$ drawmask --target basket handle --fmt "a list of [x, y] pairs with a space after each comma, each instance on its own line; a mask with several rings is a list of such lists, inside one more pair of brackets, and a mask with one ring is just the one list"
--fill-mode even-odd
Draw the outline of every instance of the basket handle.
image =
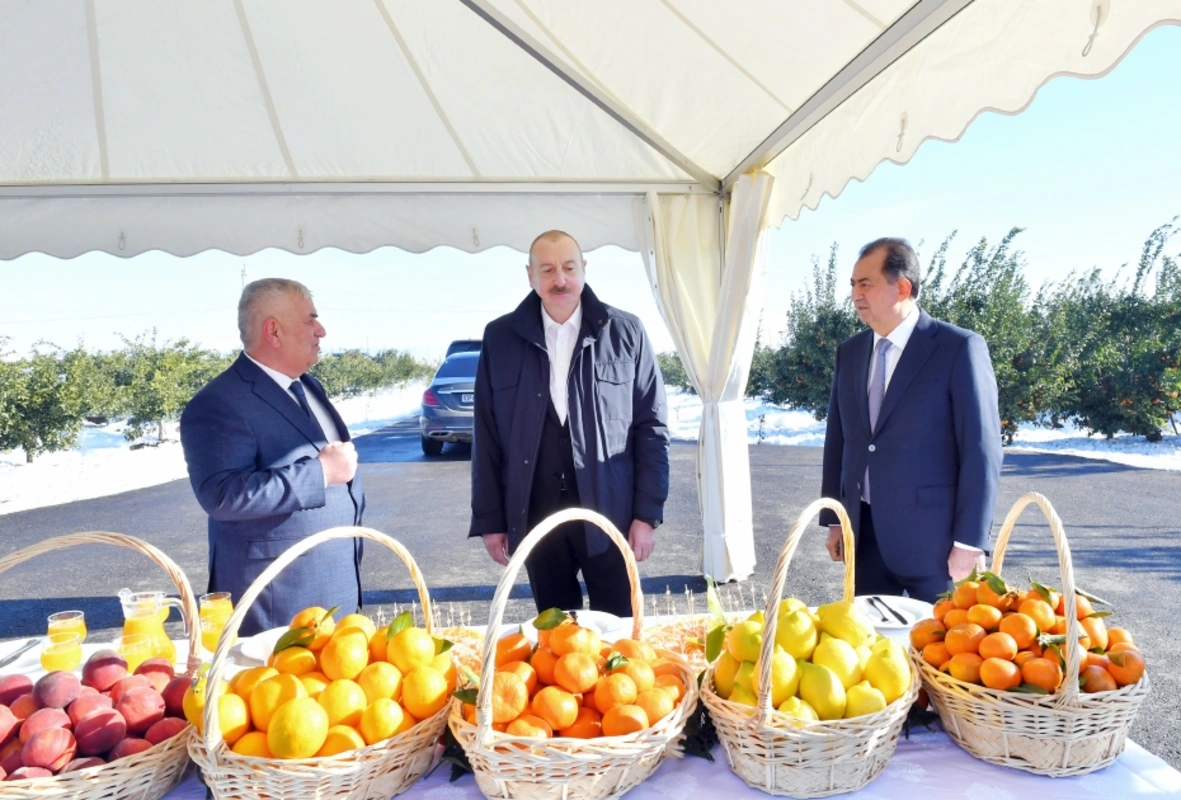
[[203, 736], [210, 761], [216, 765], [218, 760], [216, 745], [221, 739], [217, 702], [211, 702], [211, 695], [221, 677], [230, 650], [247, 611], [262, 592], [280, 572], [305, 552], [325, 542], [338, 539], [362, 538], [382, 544], [394, 552], [407, 567], [417, 590], [423, 610], [425, 630], [433, 634], [433, 626], [430, 599], [424, 578], [412, 556], [396, 539], [370, 528], [351, 526], [340, 526], [323, 531], [298, 541], [272, 562], [254, 581], [242, 596], [222, 631], [206, 680]]
[[1080, 668], [1077, 645], [1080, 633], [1077, 615], [1076, 591], [1071, 552], [1060, 517], [1048, 499], [1039, 492], [1029, 492], [1015, 502], [1005, 518], [993, 553], [991, 571], [1000, 576], [1008, 541], [1018, 518], [1026, 506], [1036, 502], [1049, 523], [1056, 544], [1064, 599], [1064, 611], [1067, 622], [1065, 655], [1066, 667], [1064, 679], [1065, 688], [1057, 705], [1078, 704], [1078, 676]]
[[569, 508], [555, 513], [538, 524], [523, 540], [514, 553], [499, 582], [493, 599], [483, 644], [481, 664], [481, 679], [476, 706], [477, 727], [476, 742], [486, 747], [492, 723], [491, 700], [497, 638], [507, 601], [521, 567], [530, 553], [543, 538], [565, 523], [573, 521], [592, 522], [604, 531], [623, 554], [631, 588], [633, 625], [632, 638], [639, 640], [643, 626], [643, 600], [636, 562], [628, 542], [610, 520], [597, 512], [581, 508]]
[[195, 623], [198, 616], [197, 602], [187, 577], [177, 564], [162, 551], [144, 540], [129, 535], [100, 531], [92, 531], [65, 535], [49, 538], [0, 558], [0, 574], [38, 555], [73, 546], [91, 544], [104, 544], [128, 548], [141, 553], [163, 568], [177, 587], [188, 626], [189, 649], [186, 674], [193, 675], [200, 663], [199, 652], [200, 628]]
[[779, 554], [773, 577], [772, 587], [764, 611], [764, 626], [759, 663], [758, 713], [751, 716], [749, 724], [753, 727], [762, 728], [768, 726], [771, 709], [771, 663], [777, 628], [777, 611], [785, 586], [787, 570], [805, 529], [825, 509], [835, 512], [841, 525], [843, 540], [844, 566], [843, 600], [851, 603], [855, 596], [855, 546], [851, 522], [843, 505], [837, 501], [829, 498], [821, 498], [814, 501], [802, 511], [789, 531], [787, 538]]

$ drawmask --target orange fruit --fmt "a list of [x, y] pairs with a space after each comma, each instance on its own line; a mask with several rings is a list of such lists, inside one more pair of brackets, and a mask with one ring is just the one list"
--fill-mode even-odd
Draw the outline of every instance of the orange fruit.
[[616, 671], [602, 678], [597, 685], [594, 692], [595, 707], [600, 713], [605, 714], [616, 706], [634, 703], [638, 693], [635, 683], [629, 675]]
[[1010, 635], [1016, 643], [1019, 650], [1027, 648], [1036, 639], [1038, 632], [1036, 622], [1028, 615], [1021, 613], [1014, 613], [1004, 617], [999, 624], [999, 631]]
[[638, 693], [634, 704], [643, 709], [650, 723], [658, 721], [674, 710], [675, 704], [671, 694], [661, 689], [652, 688]]
[[398, 702], [388, 698], [380, 698], [365, 708], [360, 721], [359, 730], [366, 745], [371, 745], [389, 738], [398, 732], [404, 721], [404, 713]]
[[954, 601], [949, 598], [940, 600], [935, 605], [933, 611], [933, 617], [934, 619], [942, 622], [947, 612], [956, 608]]
[[591, 655], [580, 652], [572, 652], [560, 657], [557, 661], [554, 668], [554, 683], [569, 692], [575, 694], [586, 692], [593, 688], [599, 679], [599, 672], [597, 664]]
[[1054, 610], [1055, 614], [1061, 615], [1063, 613], [1064, 597], [1061, 592], [1050, 587], [1045, 587], [1049, 596], [1048, 599], [1043, 598], [1040, 592], [1032, 589], [1027, 597], [1042, 599]]
[[1022, 670], [1010, 661], [999, 658], [986, 658], [981, 664], [979, 670], [980, 681], [986, 687], [999, 690], [1006, 690], [1019, 686], [1022, 681]]
[[559, 736], [586, 739], [595, 738], [602, 735], [602, 717], [594, 708], [580, 707], [574, 723], [565, 729], [559, 731]]
[[1067, 622], [1065, 617], [1056, 615], [1054, 624], [1050, 632], [1056, 635], [1064, 635], [1067, 630]]
[[376, 624], [368, 617], [359, 613], [351, 613], [342, 618], [336, 625], [333, 635], [338, 635], [343, 631], [348, 629], [357, 628], [364, 632], [367, 643], [377, 631]]
[[247, 701], [250, 695], [256, 686], [264, 680], [279, 674], [273, 667], [261, 666], [244, 670], [236, 675], [237, 679], [232, 687], [234, 692]]
[[326, 740], [329, 726], [326, 712], [315, 700], [305, 697], [296, 697], [284, 703], [276, 709], [267, 729], [267, 744], [274, 756], [280, 759], [299, 759], [313, 757], [320, 749]]
[[447, 678], [437, 670], [428, 666], [415, 669], [403, 677], [401, 706], [418, 721], [432, 716], [446, 705], [450, 697]]
[[1079, 678], [1080, 689], [1085, 693], [1095, 693], [1114, 690], [1118, 688], [1115, 680], [1109, 672], [1100, 667], [1092, 665], [1080, 669]]
[[306, 691], [309, 697], [317, 698], [320, 693], [331, 681], [323, 673], [317, 672], [313, 672], [298, 676]]
[[961, 652], [956, 654], [944, 665], [943, 669], [955, 679], [970, 683], [980, 684], [980, 670], [983, 660], [977, 654], [969, 652]]
[[951, 657], [945, 642], [941, 641], [933, 641], [921, 650], [924, 661], [937, 669], [943, 666]]
[[1108, 638], [1108, 649], [1112, 648], [1119, 643], [1134, 644], [1133, 638], [1129, 631], [1122, 627], [1117, 626], [1107, 630]]
[[314, 605], [299, 612], [292, 618], [289, 628], [304, 627], [314, 634], [314, 640], [306, 647], [313, 651], [319, 651], [327, 644], [335, 628], [335, 620], [331, 617], [324, 618], [328, 610]]
[[654, 683], [654, 688], [660, 688], [674, 695], [674, 702], [678, 704], [684, 696], [685, 692], [685, 684], [678, 675], [666, 674], [661, 674], [656, 676]]
[[979, 587], [979, 583], [972, 581], [965, 581], [956, 586], [951, 599], [957, 608], [967, 610], [972, 606], [977, 604], [977, 591]]
[[533, 654], [529, 662], [536, 672], [539, 680], [542, 684], [551, 685], [555, 682], [554, 670], [557, 662], [557, 657], [552, 651], [547, 648], [538, 648]]
[[1061, 685], [1063, 678], [1063, 670], [1058, 660], [1039, 657], [1027, 661], [1021, 666], [1022, 677], [1025, 682], [1041, 688], [1049, 692], [1053, 692]]
[[655, 676], [666, 675], [671, 675], [679, 678], [681, 675], [680, 667], [674, 662], [668, 659], [659, 657], [654, 661], [649, 662]]
[[611, 647], [612, 652], [617, 652], [629, 659], [637, 659], [650, 662], [656, 660], [658, 656], [650, 645], [643, 641], [632, 639], [619, 639]]
[[377, 661], [366, 666], [357, 677], [356, 682], [364, 692], [370, 704], [381, 698], [399, 700], [401, 695], [402, 674], [394, 665], [384, 661]]
[[362, 714], [370, 702], [365, 692], [360, 685], [351, 680], [343, 679], [330, 682], [320, 693], [316, 700], [327, 713], [329, 727], [340, 725], [345, 725], [356, 728], [360, 725]]
[[235, 753], [242, 756], [271, 759], [273, 756], [267, 744], [267, 733], [260, 731], [250, 731], [237, 740], [231, 749]]
[[500, 723], [506, 723], [514, 719], [524, 712], [528, 706], [529, 696], [526, 684], [515, 672], [503, 671], [498, 671], [494, 674], [492, 705], [493, 722]]
[[954, 608], [946, 613], [942, 621], [946, 629], [949, 630], [955, 626], [969, 622], [967, 609]]
[[369, 656], [369, 640], [363, 633], [357, 630], [350, 630], [339, 636], [333, 636], [320, 652], [320, 671], [332, 681], [345, 679], [354, 680], [368, 664]]
[[986, 660], [994, 658], [1009, 661], [1014, 659], [1019, 649], [1013, 637], [1006, 633], [998, 632], [987, 635], [980, 643], [978, 653]]
[[1080, 662], [1080, 668], [1085, 666], [1094, 665], [1110, 671], [1110, 660], [1107, 654], [1088, 652], [1084, 661]]
[[219, 728], [226, 744], [232, 747], [236, 741], [251, 730], [251, 722], [247, 702], [240, 696], [231, 692], [218, 697]]
[[1019, 667], [1023, 667], [1025, 663], [1034, 658], [1040, 657], [1035, 652], [1028, 650], [1020, 650], [1012, 661]]
[[1048, 632], [1052, 630], [1056, 621], [1053, 608], [1039, 596], [1035, 595], [1021, 603], [1018, 612], [1031, 618], [1041, 632]]
[[532, 714], [523, 714], [506, 725], [505, 732], [511, 736], [541, 738], [550, 738], [554, 735], [551, 727], [544, 719]]
[[647, 661], [629, 658], [626, 662], [611, 672], [625, 674], [632, 678], [636, 686], [637, 693], [650, 689], [654, 686], [655, 676]]
[[528, 662], [522, 661], [511, 661], [498, 668], [497, 671], [512, 672], [522, 679], [524, 682], [530, 698], [536, 693], [539, 683], [539, 679], [536, 671]]
[[496, 647], [495, 666], [499, 668], [506, 663], [514, 661], [526, 661], [532, 652], [532, 644], [521, 632], [515, 632], [501, 638], [497, 642]]
[[997, 608], [990, 605], [976, 604], [968, 609], [968, 621], [977, 624], [985, 630], [989, 632], [997, 630], [1002, 618], [1002, 612]]
[[1076, 618], [1081, 621], [1088, 617], [1095, 612], [1090, 600], [1082, 595], [1076, 593]]
[[1108, 654], [1129, 650], [1134, 650], [1139, 652], [1139, 648], [1133, 643], [1129, 641], [1122, 641], [1112, 644], [1109, 642]]
[[612, 708], [604, 714], [602, 721], [603, 736], [614, 736], [625, 735], [641, 731], [649, 727], [649, 721], [643, 708], [633, 704], [623, 704]]
[[317, 655], [309, 649], [302, 647], [294, 646], [285, 649], [273, 655], [270, 659], [270, 666], [280, 673], [299, 676], [316, 671], [317, 667]]
[[552, 730], [560, 730], [568, 727], [574, 723], [577, 717], [579, 704], [572, 694], [556, 686], [547, 686], [538, 691], [532, 700], [531, 709], [534, 714], [544, 720]]
[[436, 646], [432, 637], [422, 628], [411, 626], [400, 631], [387, 641], [387, 660], [394, 664], [405, 676], [418, 667], [430, 665], [434, 659]]
[[316, 754], [316, 757], [326, 757], [364, 747], [366, 743], [360, 733], [354, 728], [347, 725], [329, 726], [324, 743]]
[[[280, 674], [259, 682], [251, 693], [248, 704], [250, 709], [251, 720], [256, 730], [267, 731], [271, 720], [278, 708], [293, 699], [307, 697], [307, 692], [298, 676], [286, 674]], [[275, 751], [272, 745], [270, 750]]]
[[944, 641], [951, 656], [963, 653], [977, 653], [980, 645], [986, 634], [984, 629], [977, 624], [968, 622], [948, 629]]
[[562, 625], [552, 630], [549, 639], [549, 646], [555, 655], [559, 657], [572, 652], [580, 652], [590, 655], [597, 651], [590, 630], [576, 625]]
[[1090, 641], [1090, 645], [1088, 649], [1096, 648], [1102, 650], [1108, 650], [1109, 638], [1104, 621], [1099, 617], [1088, 617], [1081, 620], [1080, 624], [1084, 632]]
[[977, 589], [976, 599], [976, 603], [995, 607], [1003, 612], [1011, 610], [1016, 600], [1016, 593], [1009, 591], [1003, 594], [998, 594], [986, 581], [980, 583]]
[[1110, 663], [1108, 671], [1119, 686], [1124, 686], [1135, 683], [1141, 679], [1145, 670], [1145, 662], [1141, 653], [1134, 648], [1114, 653], [1108, 655]]
[[370, 663], [387, 661], [387, 629], [381, 628], [376, 631], [369, 639]]
[[933, 642], [940, 642], [944, 639], [947, 629], [938, 619], [924, 619], [916, 623], [910, 631], [910, 644], [917, 650], [922, 650], [929, 644]]

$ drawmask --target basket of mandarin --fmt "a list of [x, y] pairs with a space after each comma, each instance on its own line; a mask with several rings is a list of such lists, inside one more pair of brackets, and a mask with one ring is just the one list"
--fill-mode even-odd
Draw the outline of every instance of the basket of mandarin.
[[[902, 646], [879, 635], [854, 601], [855, 552], [851, 527], [843, 506], [823, 497], [809, 505], [796, 520], [778, 557], [766, 608], [745, 620], [729, 626], [717, 608], [718, 623], [706, 640], [707, 657], [712, 663], [702, 681], [701, 696], [710, 713], [732, 770], [750, 786], [771, 794], [798, 797], [817, 797], [855, 791], [877, 777], [892, 756], [905, 718], [918, 693], [919, 683]], [[824, 605], [813, 612], [797, 598], [782, 599], [789, 564], [804, 530], [824, 508], [836, 512], [842, 526], [845, 558], [842, 600]]]
[[584, 520], [598, 525], [623, 554], [632, 590], [632, 638], [602, 643], [599, 634], [556, 609], [538, 614], [536, 647], [518, 630], [499, 640], [493, 634], [484, 639], [480, 674], [466, 675], [470, 684], [458, 693], [449, 717], [450, 729], [466, 755], [480, 790], [486, 797], [519, 800], [574, 797], [595, 800], [620, 796], [649, 776], [669, 754], [678, 755], [682, 731], [698, 696], [693, 671], [679, 654], [654, 649], [641, 639], [643, 602], [635, 562], [626, 540], [605, 516], [583, 509], [569, 509], [554, 514], [531, 531], [517, 549], [499, 583], [490, 609], [488, 631], [499, 631], [508, 597], [520, 568], [537, 543], [566, 521]]
[[[1054, 777], [1081, 775], [1109, 765], [1123, 752], [1128, 729], [1150, 688], [1143, 657], [1128, 630], [1106, 624], [1111, 614], [1107, 603], [1077, 587], [1069, 547], [1060, 518], [1048, 500], [1039, 493], [1028, 493], [1012, 507], [1000, 531], [990, 571], [969, 576], [934, 607], [933, 618], [917, 622], [911, 632], [911, 655], [930, 699], [952, 739], [970, 754], [992, 763]], [[1031, 581], [1028, 590], [1010, 585], [1002, 576], [1005, 551], [1020, 512], [1034, 502], [1046, 516], [1057, 548], [1062, 591]]]
[[[247, 590], [225, 625], [207, 673], [200, 678], [192, 711], [199, 729], [190, 742], [190, 753], [216, 800], [323, 797], [373, 800], [390, 797], [404, 791], [428, 769], [445, 726], [450, 694], [456, 687], [456, 672], [447, 641], [434, 638], [430, 598], [423, 577], [410, 553], [393, 538], [366, 527], [332, 528], [297, 542], [270, 565]], [[398, 615], [388, 626], [379, 628], [369, 617], [357, 613], [335, 618], [333, 609], [310, 607], [299, 613], [274, 645], [267, 665], [239, 671], [230, 682], [223, 681], [228, 655], [246, 611], [279, 572], [308, 550], [326, 541], [359, 537], [389, 547], [407, 567], [422, 606], [424, 627], [416, 626], [409, 612]]]
[[[74, 800], [155, 800], [167, 794], [183, 777], [188, 764], [187, 744], [192, 730], [183, 716], [183, 696], [198, 663], [198, 629], [189, 625], [189, 659], [180, 675], [176, 675], [174, 649], [162, 650], [144, 634], [125, 637], [128, 645], [97, 650], [83, 663], [82, 641], [87, 634], [83, 612], [52, 614], [40, 657], [44, 675], [7, 674], [0, 679], [0, 800], [70, 798]], [[167, 555], [142, 539], [116, 533], [86, 532], [51, 538], [0, 558], [0, 573], [36, 556], [79, 545], [100, 544], [127, 548], [141, 553], [163, 568], [177, 587], [186, 620], [196, 619], [197, 604], [186, 576]], [[153, 607], [153, 622], [162, 621], [166, 608], [158, 618]]]

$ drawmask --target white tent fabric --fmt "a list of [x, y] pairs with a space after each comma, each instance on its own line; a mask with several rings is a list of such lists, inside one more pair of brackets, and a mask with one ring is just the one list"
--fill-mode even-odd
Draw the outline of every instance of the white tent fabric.
[[[471, 252], [502, 244], [524, 249], [538, 230], [569, 229], [588, 250], [608, 243], [639, 250], [664, 225], [650, 267], [682, 356], [710, 404], [700, 464], [703, 512], [721, 527], [705, 556], [736, 576], [746, 570], [750, 514], [747, 455], [727, 436], [739, 429], [733, 401], [749, 365], [748, 330], [758, 283], [758, 239], [747, 223], [778, 226], [888, 160], [904, 164], [926, 138], [955, 140], [984, 109], [1016, 114], [1055, 75], [1099, 76], [1111, 69], [1146, 32], [1161, 24], [1181, 24], [1181, 0], [600, 0], [201, 0], [10, 0], [0, 4], [0, 261], [36, 251], [67, 258], [95, 249], [126, 257], [156, 249], [183, 256], [214, 248], [242, 255], [270, 246], [305, 253], [328, 245], [362, 253], [388, 244], [417, 252], [442, 244]], [[762, 170], [754, 184], [768, 188], [767, 212], [731, 212], [728, 241], [701, 220], [726, 202], [747, 207], [741, 180]]]
[[766, 217], [773, 180], [765, 173], [743, 177], [735, 188], [728, 212], [713, 198], [648, 195], [652, 231], [651, 246], [643, 251], [646, 268], [688, 375], [703, 404], [698, 446], [698, 490], [703, 529], [702, 571], [720, 581], [743, 580], [753, 573], [755, 565], [749, 462], [747, 455], [747, 426], [743, 400], [756, 339], [766, 250], [760, 246], [767, 229]]

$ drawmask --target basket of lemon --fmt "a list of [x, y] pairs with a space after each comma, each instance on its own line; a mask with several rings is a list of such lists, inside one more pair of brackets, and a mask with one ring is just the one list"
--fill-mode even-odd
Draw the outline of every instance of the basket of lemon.
[[[169, 687], [184, 687], [183, 675], [193, 675], [199, 663], [199, 629], [190, 623], [187, 671], [173, 683], [173, 667], [154, 657], [131, 674], [127, 660], [113, 650], [98, 650], [81, 669], [81, 678], [74, 677], [72, 668], [46, 675], [34, 684], [27, 676], [5, 676], [5, 694], [17, 694], [0, 707], [0, 737], [7, 777], [0, 785], [0, 800], [53, 800], [60, 797], [75, 800], [155, 800], [167, 794], [181, 781], [188, 767], [187, 745], [193, 729], [171, 713]], [[163, 551], [136, 537], [110, 532], [85, 532], [50, 538], [0, 558], [0, 573], [36, 556], [79, 545], [100, 544], [129, 548], [146, 556], [166, 571], [177, 587], [186, 619], [195, 620], [199, 610], [189, 582], [181, 569]], [[24, 729], [40, 713], [60, 718], [52, 734]], [[88, 702], [86, 693], [107, 695]], [[23, 770], [10, 763], [14, 753]], [[25, 714], [15, 713], [22, 703], [26, 705]], [[81, 658], [79, 638], [73, 648]]]
[[[1110, 611], [1095, 611], [1090, 601], [1103, 602], [1077, 589], [1070, 550], [1059, 516], [1046, 497], [1034, 491], [1020, 498], [1010, 510], [999, 533], [990, 572], [960, 581], [951, 597], [935, 605], [934, 618], [917, 622], [911, 633], [911, 656], [946, 731], [958, 745], [976, 757], [992, 763], [1054, 777], [1082, 775], [1109, 765], [1123, 752], [1129, 728], [1150, 687], [1142, 656], [1126, 629], [1106, 627], [1104, 620]], [[1035, 583], [1028, 592], [1009, 586], [1000, 576], [1009, 539], [1021, 511], [1034, 502], [1046, 517], [1055, 541], [1062, 584], [1061, 592]]]
[[[393, 538], [369, 528], [339, 526], [299, 541], [278, 558], [250, 585], [225, 625], [210, 667], [186, 698], [186, 712], [199, 730], [190, 740], [190, 753], [216, 800], [319, 797], [377, 800], [401, 793], [429, 768], [445, 724], [450, 694], [456, 687], [456, 671], [446, 642], [433, 637], [431, 602], [423, 577], [410, 553]], [[222, 679], [226, 660], [247, 609], [277, 574], [302, 554], [325, 541], [360, 537], [390, 548], [406, 564], [422, 605], [424, 627], [416, 627], [406, 611], [382, 629], [362, 614], [347, 614], [338, 623], [326, 609], [312, 607], [299, 613], [276, 644], [267, 665], [238, 672], [228, 683]]]
[[499, 631], [508, 597], [522, 564], [540, 540], [564, 523], [583, 519], [599, 526], [623, 553], [632, 590], [633, 637], [603, 644], [596, 630], [585, 628], [556, 608], [538, 615], [538, 640], [535, 647], [518, 631], [498, 640], [494, 634], [484, 638], [480, 676], [469, 676], [479, 687], [465, 689], [453, 703], [449, 720], [451, 731], [466, 753], [479, 788], [486, 797], [519, 800], [576, 797], [585, 800], [619, 797], [649, 776], [668, 755], [681, 755], [678, 747], [684, 725], [694, 709], [697, 693], [694, 672], [680, 655], [655, 649], [641, 640], [643, 603], [636, 565], [627, 541], [605, 516], [582, 509], [567, 509], [551, 516], [531, 531], [514, 553], [498, 585], [489, 614], [488, 632]]
[[[807, 507], [796, 520], [779, 555], [764, 615], [715, 629], [706, 645], [712, 651], [722, 635], [726, 646], [702, 678], [701, 697], [709, 709], [732, 770], [749, 785], [771, 794], [805, 798], [856, 791], [876, 777], [893, 755], [901, 727], [918, 693], [919, 682], [901, 645], [880, 636], [853, 601], [855, 565], [852, 530], [845, 509], [835, 501], [821, 498]], [[805, 527], [825, 508], [835, 511], [842, 525], [845, 560], [843, 600], [820, 607], [815, 614], [794, 597], [780, 602], [789, 565]]]

